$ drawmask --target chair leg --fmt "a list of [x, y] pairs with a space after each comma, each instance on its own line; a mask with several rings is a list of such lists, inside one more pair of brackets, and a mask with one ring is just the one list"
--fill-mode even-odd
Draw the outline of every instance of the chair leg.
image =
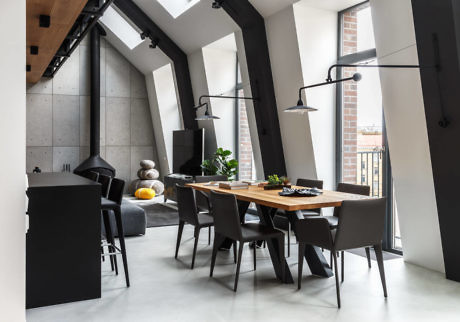
[[341, 251], [341, 274], [342, 272], [341, 281], [343, 284], [344, 280], [344, 251]]
[[330, 250], [330, 266], [333, 271], [333, 256], [332, 252], [334, 251]]
[[254, 271], [256, 271], [256, 247], [253, 247], [253, 258], [254, 264], [253, 262], [254, 266]]
[[123, 228], [121, 215], [120, 208], [118, 208], [114, 210], [114, 212], [118, 230], [118, 237], [119, 239], [122, 256], [123, 263], [125, 274], [125, 278], [127, 287], [130, 287], [128, 268], [127, 256], [124, 237], [124, 233]]
[[244, 244], [243, 242], [239, 242], [238, 257], [237, 263], [237, 267], [235, 279], [234, 286], [234, 292], [238, 291], [237, 290], [239, 275], [241, 263], [242, 257], [243, 248]]
[[334, 266], [335, 270], [336, 288], [337, 296], [337, 300], [338, 308], [342, 307], [341, 306], [340, 295], [340, 290], [338, 273], [337, 266], [337, 254], [335, 250], [331, 250], [333, 258]]
[[213, 276], [213, 272], [215, 264], [217, 254], [218, 250], [217, 239], [217, 234], [215, 233], [213, 245], [212, 255], [211, 259], [210, 276], [211, 277]]
[[[116, 251], [113, 246], [114, 244], [114, 239], [111, 227], [110, 220], [109, 211], [105, 210], [101, 213], [103, 213], [103, 220], [106, 233], [106, 239], [108, 244], [109, 244], [108, 248], [108, 252], [110, 253], [114, 253]], [[118, 269], [116, 255], [109, 255], [110, 262], [112, 271], [116, 270], [115, 271], [116, 275], [118, 275]]]
[[371, 268], [371, 262], [370, 251], [370, 247], [365, 247], [366, 256], [368, 261], [368, 267]]
[[289, 222], [288, 226], [287, 239], [288, 242], [287, 243], [288, 257], [290, 257], [290, 235], [291, 225]]
[[301, 288], [302, 274], [304, 257], [306, 245], [303, 242], [299, 242], [298, 259], [298, 289], [300, 290]]
[[178, 252], [180, 245], [182, 235], [185, 222], [181, 220], [179, 220], [178, 232], [176, 244], [175, 258], [176, 260], [178, 256]]
[[211, 226], [209, 226], [208, 229], [208, 245], [212, 244], [211, 243]]
[[101, 252], [102, 258], [102, 262], [105, 262], [104, 249], [101, 245]]
[[[237, 262], [237, 242], [235, 241], [233, 241], [233, 246], [234, 260], [235, 265]], [[255, 248], [255, 245], [254, 246]]]
[[197, 248], [198, 241], [199, 239], [200, 229], [199, 227], [195, 227], [194, 237], [195, 237], [194, 243], [194, 247], [193, 251], [192, 260], [191, 269], [195, 268], [194, 267], [195, 260]]
[[384, 296], [387, 297], [387, 292], [385, 276], [384, 267], [383, 256], [382, 251], [382, 247], [380, 243], [379, 245], [375, 245], [374, 248], [376, 255], [376, 257], [378, 264], [381, 280], [384, 293]]

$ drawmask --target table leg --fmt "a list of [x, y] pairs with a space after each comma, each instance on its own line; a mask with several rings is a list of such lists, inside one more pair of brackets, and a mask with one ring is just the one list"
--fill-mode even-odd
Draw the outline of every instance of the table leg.
[[[332, 270], [322, 252], [320, 248], [315, 246], [310, 245], [306, 245], [305, 250], [305, 258], [309, 266], [311, 272], [315, 275], [325, 277], [329, 277], [333, 276]], [[288, 217], [295, 232], [296, 232], [295, 225], [298, 220], [303, 220], [303, 215], [301, 211], [297, 211], [295, 212], [286, 212], [290, 214]]]
[[[294, 282], [288, 265], [284, 256], [280, 256], [280, 254], [284, 254], [284, 238], [280, 240], [274, 239], [267, 240], [267, 244], [272, 262], [277, 278], [286, 283], [292, 283]], [[263, 206], [257, 204], [258, 215], [260, 219], [260, 223], [271, 227], [275, 227], [274, 226], [271, 214], [271, 208]], [[284, 277], [283, 274], [283, 264], [284, 266]]]
[[[237, 201], [238, 205], [238, 209], [240, 217], [240, 222], [243, 223], [244, 223], [245, 215], [249, 207], [250, 203], [246, 201], [238, 200]], [[227, 238], [222, 244], [219, 249], [222, 250], [228, 250], [232, 247], [233, 241], [233, 240]]]

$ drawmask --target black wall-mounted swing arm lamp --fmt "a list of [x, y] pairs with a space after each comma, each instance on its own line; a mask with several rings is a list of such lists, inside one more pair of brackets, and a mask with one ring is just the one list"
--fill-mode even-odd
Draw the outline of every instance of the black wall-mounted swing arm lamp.
[[203, 102], [202, 99], [205, 98], [215, 98], [236, 99], [240, 99], [258, 101], [259, 99], [260, 98], [246, 97], [234, 96], [214, 95], [201, 95], [199, 98], [199, 103], [198, 105], [194, 107], [194, 109], [198, 109], [205, 106], [206, 108], [204, 115], [195, 117], [195, 120], [204, 120], [221, 119], [218, 117], [210, 114], [209, 111], [209, 107], [208, 102]]
[[[436, 80], [439, 93], [440, 93], [439, 73], [441, 70], [441, 66], [439, 62], [439, 50], [436, 37], [434, 37], [433, 41], [434, 45], [435, 57], [435, 64], [432, 66], [410, 65], [399, 65], [377, 64], [335, 64], [329, 67], [326, 82], [331, 82], [332, 78], [331, 74], [333, 69], [339, 67], [348, 67], [371, 68], [388, 68], [411, 69], [424, 69], [426, 68], [435, 69], [436, 73]], [[450, 122], [444, 111], [444, 105], [443, 100], [441, 94], [438, 95], [440, 100], [439, 105], [441, 114], [441, 118], [438, 122], [439, 127], [445, 128], [449, 126]]]
[[302, 87], [299, 88], [298, 92], [299, 96], [298, 101], [296, 106], [293, 106], [288, 108], [283, 111], [286, 112], [300, 112], [300, 113], [313, 111], [317, 111], [317, 109], [313, 107], [307, 106], [302, 100], [301, 93], [302, 95], [302, 90], [304, 90], [310, 88], [333, 84], [352, 80], [356, 82], [360, 81], [362, 77], [360, 73], [356, 73], [351, 77], [336, 80], [328, 79], [324, 82], [306, 86]]

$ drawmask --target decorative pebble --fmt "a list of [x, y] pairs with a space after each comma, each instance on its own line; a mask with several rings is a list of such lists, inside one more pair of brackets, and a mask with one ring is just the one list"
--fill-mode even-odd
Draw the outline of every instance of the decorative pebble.
[[155, 165], [155, 162], [151, 160], [143, 160], [140, 162], [140, 166], [144, 169], [148, 170], [150, 169], [154, 169]]

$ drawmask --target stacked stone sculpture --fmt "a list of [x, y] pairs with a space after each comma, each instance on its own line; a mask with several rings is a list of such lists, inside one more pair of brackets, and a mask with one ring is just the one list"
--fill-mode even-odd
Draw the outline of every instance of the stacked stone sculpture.
[[138, 170], [137, 175], [139, 179], [133, 181], [130, 186], [129, 191], [133, 195], [137, 189], [142, 188], [149, 188], [154, 190], [157, 196], [163, 194], [164, 190], [164, 184], [158, 180], [159, 176], [159, 172], [155, 168], [155, 162], [151, 160], [142, 160], [140, 163], [141, 168]]

